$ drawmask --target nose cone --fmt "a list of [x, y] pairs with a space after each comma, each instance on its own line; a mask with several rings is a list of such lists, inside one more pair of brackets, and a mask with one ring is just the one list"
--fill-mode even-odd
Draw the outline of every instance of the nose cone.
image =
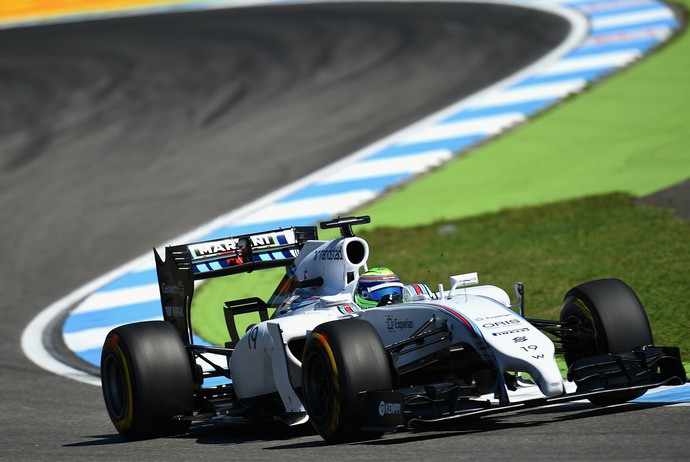
[[561, 395], [565, 392], [563, 381], [560, 371], [554, 361], [554, 367], [550, 368], [546, 371], [540, 371], [542, 372], [541, 376], [537, 378], [537, 385], [539, 386], [541, 393], [548, 397], [553, 397]]

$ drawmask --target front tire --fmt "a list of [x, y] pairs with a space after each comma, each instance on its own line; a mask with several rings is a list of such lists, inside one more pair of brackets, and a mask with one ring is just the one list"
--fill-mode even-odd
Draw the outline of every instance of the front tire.
[[339, 320], [318, 325], [308, 338], [304, 350], [302, 362], [302, 380], [304, 403], [314, 428], [328, 443], [339, 443], [364, 439], [380, 435], [361, 431], [359, 412], [359, 395], [360, 391], [392, 389], [393, 379], [389, 359], [378, 333], [368, 322], [356, 319]]
[[[576, 334], [567, 337], [564, 342], [565, 360], [568, 367], [578, 360], [597, 355], [622, 352], [641, 346], [653, 345], [652, 331], [644, 307], [635, 293], [627, 284], [618, 279], [601, 279], [579, 285], [569, 291], [564, 298], [560, 318], [562, 322], [575, 329]], [[610, 405], [629, 401], [643, 395], [645, 390], [616, 393], [603, 397], [591, 398], [590, 401], [599, 405]]]
[[175, 420], [174, 416], [191, 414], [194, 406], [193, 381], [189, 357], [178, 333], [171, 324], [163, 321], [152, 321], [125, 325], [114, 329], [107, 335], [101, 354], [101, 378], [103, 394], [108, 413], [116, 429], [127, 440], [138, 440], [186, 433], [192, 423], [188, 420]]

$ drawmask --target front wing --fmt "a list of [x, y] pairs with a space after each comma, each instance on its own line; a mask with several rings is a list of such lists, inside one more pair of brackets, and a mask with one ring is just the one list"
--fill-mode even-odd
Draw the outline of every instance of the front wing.
[[577, 391], [550, 398], [546, 397], [529, 399], [507, 404], [499, 404], [490, 400], [473, 399], [471, 387], [448, 383], [415, 387], [399, 390], [361, 392], [360, 397], [360, 417], [364, 431], [394, 431], [398, 429], [410, 429], [420, 426], [445, 423], [473, 417], [485, 416], [585, 399], [613, 396], [622, 392], [643, 391], [665, 385], [683, 385], [687, 380], [678, 349], [674, 347], [644, 347], [617, 354], [607, 354], [588, 358], [575, 362], [570, 369], [569, 376], [577, 385]]

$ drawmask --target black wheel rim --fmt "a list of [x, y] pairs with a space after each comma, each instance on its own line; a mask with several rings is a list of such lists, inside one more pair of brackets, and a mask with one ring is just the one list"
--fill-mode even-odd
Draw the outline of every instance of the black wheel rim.
[[127, 387], [125, 375], [119, 362], [110, 354], [106, 359], [102, 370], [103, 378], [104, 394], [107, 408], [114, 419], [119, 420], [124, 417], [127, 407], [126, 403]]
[[335, 392], [331, 368], [321, 355], [313, 354], [308, 359], [307, 364], [305, 390], [305, 403], [309, 412], [310, 418], [314, 421], [321, 421], [326, 420], [330, 411], [332, 400]]
[[568, 307], [568, 314], [562, 318], [572, 332], [565, 337], [564, 346], [567, 366], [570, 366], [574, 361], [588, 357], [597, 355], [601, 353], [602, 349], [599, 342], [599, 337], [596, 326], [581, 310], [575, 303], [571, 303]]

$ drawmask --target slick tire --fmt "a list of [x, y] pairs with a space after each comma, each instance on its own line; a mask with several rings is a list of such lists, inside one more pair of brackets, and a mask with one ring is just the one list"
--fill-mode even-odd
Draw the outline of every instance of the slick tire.
[[361, 391], [391, 389], [393, 381], [391, 365], [381, 340], [375, 329], [367, 322], [355, 319], [347, 319], [318, 325], [309, 336], [304, 348], [302, 361], [302, 380], [304, 403], [314, 429], [329, 443], [341, 443], [379, 437], [380, 433], [362, 432], [359, 414], [359, 395]]
[[112, 330], [105, 339], [101, 357], [101, 378], [103, 395], [108, 413], [117, 431], [127, 440], [139, 440], [181, 434], [188, 431], [191, 421], [174, 419], [175, 416], [192, 414], [194, 403], [193, 381], [189, 357], [178, 333], [171, 324], [163, 321], [152, 321], [124, 325]]
[[[577, 328], [578, 335], [566, 339], [564, 343], [566, 364], [570, 367], [577, 360], [602, 354], [621, 352], [642, 346], [653, 345], [653, 339], [650, 324], [642, 304], [633, 290], [624, 282], [618, 279], [601, 279], [579, 285], [567, 292], [564, 298], [560, 316], [561, 321]], [[603, 405], [616, 404], [632, 400], [642, 395], [644, 391], [620, 392], [619, 393], [590, 399], [594, 404]]]

